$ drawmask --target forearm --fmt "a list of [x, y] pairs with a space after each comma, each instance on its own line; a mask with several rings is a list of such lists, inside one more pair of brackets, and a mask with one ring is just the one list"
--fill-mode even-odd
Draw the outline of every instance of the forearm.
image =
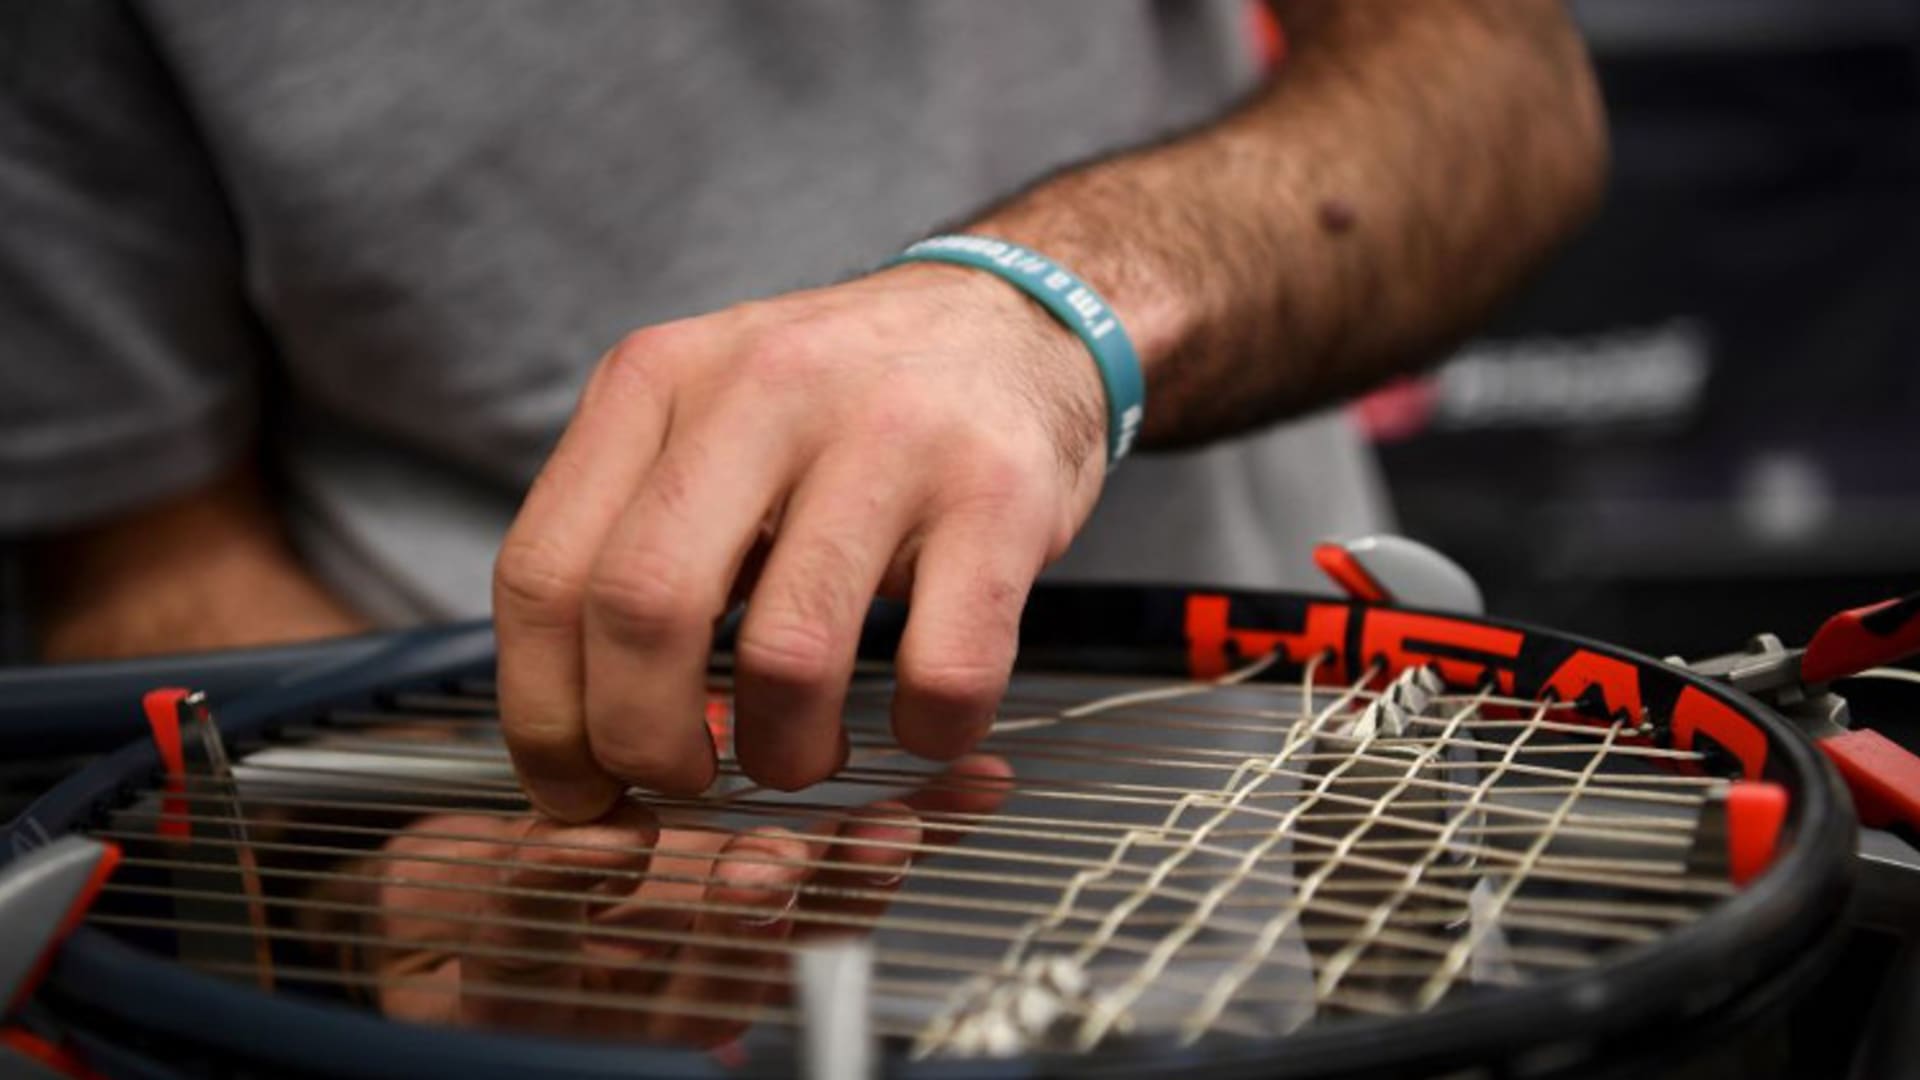
[[1557, 3], [1540, 0], [1304, 0], [1279, 6], [1291, 47], [1288, 63], [1258, 94], [1220, 122], [1180, 139], [1060, 174], [989, 211], [968, 228], [1035, 247], [1071, 267], [1107, 297], [1138, 346], [1149, 384], [1143, 442], [1163, 446], [1195, 443], [1313, 408], [1432, 357], [1466, 331], [1593, 208], [1601, 187], [1605, 155], [1604, 120], [1582, 45]]
[[40, 654], [48, 661], [112, 658], [284, 642], [357, 632], [366, 628], [364, 621], [330, 594], [303, 565], [288, 543], [251, 469], [239, 471], [206, 488], [118, 520], [43, 542], [32, 554]]
[[[823, 780], [849, 759], [842, 713], [864, 616], [876, 592], [905, 596], [911, 609], [895, 656], [891, 724], [904, 749], [951, 760], [990, 731], [1017, 648], [1021, 612], [1034, 579], [1088, 519], [1104, 472], [1100, 384], [1077, 339], [1002, 281], [964, 268], [913, 264], [635, 332], [606, 355], [502, 546], [493, 588], [505, 743], [534, 804], [563, 820], [586, 821], [618, 804], [628, 782], [679, 795], [703, 791], [720, 773], [713, 739], [700, 722], [712, 625], [742, 582], [751, 596], [734, 640], [734, 763], [754, 782], [790, 790]], [[1284, 12], [1297, 57], [1263, 94], [1206, 131], [1047, 180], [980, 218], [974, 230], [1031, 245], [1077, 271], [1111, 300], [1146, 359], [1148, 437], [1165, 444], [1202, 439], [1310, 406], [1405, 364], [1460, 330], [1577, 219], [1598, 186], [1599, 122], [1579, 45], [1555, 9], [1532, 0], [1327, 0], [1305, 12]]]

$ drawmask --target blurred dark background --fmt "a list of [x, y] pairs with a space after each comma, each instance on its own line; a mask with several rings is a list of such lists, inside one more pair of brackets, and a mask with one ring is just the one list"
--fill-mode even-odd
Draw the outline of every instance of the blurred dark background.
[[1483, 335], [1430, 377], [1395, 385], [1359, 409], [1380, 447], [1404, 531], [1441, 547], [1473, 570], [1487, 591], [1490, 610], [1666, 654], [1726, 650], [1760, 629], [1802, 640], [1826, 613], [1920, 587], [1920, 4], [1907, 0], [1584, 0], [1573, 5], [1591, 39], [1609, 108], [1615, 158], [1611, 190], [1600, 217]]
[[[1430, 375], [1385, 388], [1355, 408], [1378, 445], [1403, 530], [1452, 554], [1481, 580], [1491, 611], [1668, 655], [1726, 651], [1761, 629], [1800, 642], [1831, 612], [1920, 588], [1920, 0], [1571, 0], [1595, 54], [1610, 114], [1615, 167], [1601, 214], [1478, 339]], [[0, 547], [0, 662], [29, 659], [21, 565]], [[0, 761], [0, 801], [18, 800], [56, 773]], [[1875, 720], [1893, 736], [1920, 747], [1920, 723], [1899, 713]]]
[[[1611, 189], [1599, 217], [1483, 335], [1430, 375], [1384, 388], [1355, 409], [1378, 445], [1403, 530], [1455, 556], [1481, 581], [1491, 611], [1667, 655], [1727, 651], [1761, 629], [1800, 642], [1831, 612], [1920, 588], [1920, 0], [1573, 0], [1595, 54], [1610, 114], [1614, 163]], [[1786, 1050], [1793, 1073], [1873, 1078], [1920, 1061], [1920, 970], [1912, 938], [1864, 926], [1824, 992], [1796, 1016]], [[1912, 698], [1861, 685], [1855, 709], [1888, 734], [1920, 749]], [[0, 814], [9, 813], [79, 760], [0, 761]], [[26, 582], [0, 550], [0, 660], [30, 653], [17, 613]]]
[[[1479, 338], [1428, 377], [1395, 384], [1357, 408], [1379, 447], [1403, 531], [1446, 550], [1479, 578], [1492, 611], [1670, 656], [1726, 652], [1763, 629], [1800, 643], [1833, 611], [1920, 589], [1920, 0], [1577, 0], [1609, 108], [1615, 166], [1608, 198], [1592, 226]], [[1842, 961], [1779, 1032], [1786, 1075], [1868, 1078], [1915, 1075], [1920, 1066], [1920, 904], [1915, 873], [1863, 860], [1861, 901]], [[1920, 717], [1911, 688], [1859, 680], [1844, 687], [1860, 723], [1920, 750]], [[1867, 837], [1866, 850], [1911, 868], [1914, 851], [1884, 834]]]

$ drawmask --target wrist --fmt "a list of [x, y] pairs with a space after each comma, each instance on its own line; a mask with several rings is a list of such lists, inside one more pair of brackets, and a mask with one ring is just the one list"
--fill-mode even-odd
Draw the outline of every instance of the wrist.
[[1001, 239], [1045, 253], [1068, 268], [1100, 294], [1128, 332], [1149, 389], [1149, 400], [1169, 358], [1189, 339], [1201, 317], [1182, 282], [1161, 271], [1161, 261], [1147, 251], [1138, 250], [1102, 227], [1096, 228], [1068, 213], [1069, 198], [1042, 198], [1043, 192], [1036, 192], [960, 230], [967, 233]]
[[1019, 289], [994, 276], [969, 267], [937, 262], [905, 262], [884, 267], [864, 280], [878, 286], [903, 289], [933, 297], [948, 313], [957, 314], [968, 333], [966, 363], [1004, 369], [998, 381], [1035, 407], [1062, 461], [1095, 478], [1094, 493], [1106, 469], [1106, 403], [1100, 375], [1082, 341], [1046, 308]]
[[1118, 465], [1132, 447], [1144, 415], [1145, 384], [1139, 360], [1126, 328], [1096, 289], [1065, 267], [1036, 250], [1001, 239], [974, 234], [945, 234], [914, 243], [893, 259], [893, 264], [930, 263], [953, 265], [997, 280], [1009, 290], [1024, 296], [1080, 342], [1101, 387], [1105, 415], [1105, 460], [1108, 471]]

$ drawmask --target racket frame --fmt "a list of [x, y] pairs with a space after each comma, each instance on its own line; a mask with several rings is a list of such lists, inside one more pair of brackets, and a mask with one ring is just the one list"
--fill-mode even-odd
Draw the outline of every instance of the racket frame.
[[[1171, 1069], [1205, 1068], [1221, 1075], [1312, 1076], [1441, 1071], [1471, 1064], [1549, 1062], [1618, 1040], [1683, 1045], [1722, 1027], [1755, 1001], [1777, 997], [1818, 974], [1837, 946], [1853, 877], [1854, 821], [1836, 776], [1795, 725], [1752, 698], [1702, 676], [1622, 648], [1506, 620], [1280, 593], [1100, 586], [1043, 586], [1035, 590], [1023, 628], [1022, 669], [1161, 674], [1181, 669], [1193, 597], [1225, 600], [1238, 619], [1269, 628], [1302, 627], [1310, 614], [1343, 607], [1354, 624], [1377, 610], [1516, 633], [1524, 640], [1627, 665], [1661, 685], [1652, 695], [1692, 690], [1733, 711], [1766, 740], [1767, 774], [1786, 779], [1793, 795], [1782, 835], [1788, 838], [1770, 869], [1703, 919], [1588, 971], [1543, 980], [1518, 992], [1460, 995], [1427, 1012], [1387, 1018], [1350, 1018], [1266, 1043], [1222, 1039], [1182, 1047], [1170, 1039], [1127, 1039], [1078, 1057], [1045, 1055], [1009, 1060], [888, 1060], [888, 1072], [904, 1075], [1161, 1074]], [[132, 1029], [179, 1050], [239, 1055], [243, 1060], [329, 1074], [412, 1076], [453, 1072], [473, 1076], [626, 1076], [657, 1071], [681, 1076], [785, 1073], [791, 1063], [763, 1061], [732, 1069], [697, 1051], [408, 1025], [310, 997], [270, 995], [183, 966], [85, 925], [60, 949], [43, 991], [83, 1047]], [[306, 665], [302, 677], [222, 704], [219, 723], [229, 741], [268, 734], [278, 726], [411, 688], [491, 675], [493, 641], [486, 623], [470, 623], [394, 635], [369, 653], [363, 641], [345, 665]], [[4, 833], [8, 846], [86, 826], [162, 769], [153, 743], [141, 740], [95, 761], [28, 808]], [[898, 607], [877, 604], [861, 646], [863, 657], [889, 657], [905, 621]], [[101, 1049], [100, 1062], [129, 1059], [122, 1049]], [[1546, 675], [1524, 674], [1519, 690]]]

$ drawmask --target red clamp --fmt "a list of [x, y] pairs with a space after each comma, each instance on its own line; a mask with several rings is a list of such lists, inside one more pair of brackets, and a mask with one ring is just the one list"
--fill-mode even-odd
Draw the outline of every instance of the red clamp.
[[[22, 1006], [45, 977], [59, 947], [78, 927], [121, 858], [117, 845], [79, 836], [66, 836], [15, 859], [0, 877], [0, 925], [7, 929], [0, 941], [0, 1000], [9, 1016]], [[88, 1078], [95, 1075], [67, 1049], [18, 1024], [0, 1026], [0, 1075], [44, 1073]]]
[[1367, 603], [1384, 604], [1478, 615], [1484, 610], [1482, 594], [1471, 576], [1460, 566], [1436, 550], [1407, 538], [1388, 534], [1374, 534], [1350, 540], [1324, 542], [1315, 548], [1313, 556], [1318, 567], [1352, 599]]
[[1824, 683], [1877, 666], [1888, 664], [1920, 652], [1920, 591], [1902, 598], [1838, 613], [1825, 622], [1806, 646], [1801, 662], [1800, 677], [1804, 683]]
[[1818, 739], [1817, 744], [1842, 775], [1854, 800], [1859, 819], [1868, 826], [1882, 828], [1897, 824], [1920, 832], [1920, 758], [1878, 732], [1864, 727]]

